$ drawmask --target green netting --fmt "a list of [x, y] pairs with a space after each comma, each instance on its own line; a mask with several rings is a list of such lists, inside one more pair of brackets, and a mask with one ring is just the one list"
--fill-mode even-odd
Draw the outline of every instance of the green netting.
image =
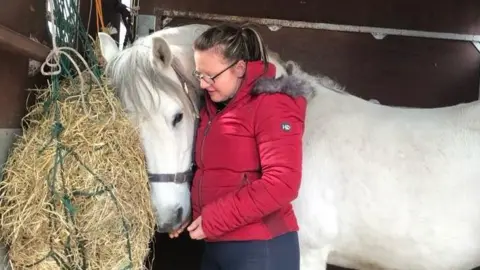
[[[71, 47], [84, 54], [84, 58], [96, 76], [100, 76], [101, 72], [98, 65], [98, 60], [95, 55], [92, 41], [88, 35], [80, 16], [77, 0], [53, 0], [54, 4], [52, 12], [54, 14], [55, 20], [56, 36], [57, 47]], [[61, 61], [62, 71], [60, 75], [62, 77], [69, 77], [77, 75], [76, 72], [71, 63], [65, 56], [61, 56]], [[51, 78], [55, 80], [59, 78]], [[75, 60], [79, 62], [77, 58]]]
[[[50, 204], [52, 213], [63, 213], [66, 221], [72, 225], [72, 234], [76, 234], [75, 218], [76, 210], [72, 196], [93, 197], [107, 193], [117, 206], [116, 199], [109, 186], [104, 184], [103, 180], [99, 177], [78, 158], [79, 166], [86, 168], [104, 187], [102, 190], [78, 191], [70, 195], [57, 188], [55, 182], [61, 178], [63, 159], [68, 155], [76, 155], [74, 149], [65, 149], [62, 144], [62, 132], [65, 127], [60, 120], [59, 109], [57, 103], [61, 97], [61, 80], [71, 80], [80, 75], [68, 57], [60, 54], [61, 73], [51, 76], [50, 98], [44, 102], [44, 113], [54, 113], [55, 115], [50, 138], [45, 142], [45, 146], [56, 144], [56, 150], [55, 161], [50, 174], [45, 177], [50, 190]], [[88, 35], [80, 16], [77, 0], [53, 0], [54, 6], [50, 7], [55, 19], [54, 24], [57, 47], [71, 47], [81, 53], [95, 76], [100, 80], [101, 72], [95, 53], [93, 41]], [[72, 246], [70, 236], [65, 239], [65, 246], [63, 251], [51, 249], [44, 258], [29, 267], [33, 267], [48, 259], [53, 259], [60, 269], [87, 269], [88, 259], [86, 255], [84, 243], [79, 240], [77, 245]], [[133, 268], [131, 242], [127, 222], [123, 218], [122, 222], [126, 240], [126, 247], [129, 263], [123, 269], [129, 269]], [[81, 267], [76, 263], [61, 259], [70, 257], [74, 248], [77, 253], [83, 254], [83, 262]], [[79, 58], [74, 54], [68, 53], [81, 69], [85, 68]], [[86, 82], [86, 93], [92, 88], [93, 78]], [[57, 226], [52, 216], [49, 226]], [[56, 209], [60, 204], [63, 209]], [[63, 256], [59, 256], [61, 251]]]

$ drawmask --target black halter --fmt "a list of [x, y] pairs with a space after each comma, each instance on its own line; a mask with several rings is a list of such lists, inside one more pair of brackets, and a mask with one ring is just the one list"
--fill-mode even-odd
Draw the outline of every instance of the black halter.
[[180, 184], [188, 182], [192, 179], [193, 175], [193, 171], [190, 167], [190, 169], [184, 172], [172, 174], [152, 174], [148, 173], [149, 182], [152, 183], [175, 183]]

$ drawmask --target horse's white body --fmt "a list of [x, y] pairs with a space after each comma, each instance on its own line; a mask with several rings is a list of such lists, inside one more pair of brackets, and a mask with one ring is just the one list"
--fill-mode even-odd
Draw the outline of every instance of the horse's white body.
[[[326, 263], [360, 269], [424, 269], [433, 270], [470, 269], [480, 264], [480, 140], [480, 104], [476, 102], [443, 108], [429, 109], [397, 108], [375, 104], [348, 94], [335, 92], [317, 83], [315, 96], [309, 101], [304, 139], [304, 161], [302, 185], [299, 196], [294, 204], [300, 227], [302, 270], [326, 270]], [[297, 69], [293, 71], [313, 81], [318, 79]], [[193, 59], [188, 58], [183, 66], [193, 67]], [[279, 63], [275, 62], [280, 72], [285, 72]], [[184, 46], [183, 49], [191, 50], [192, 46]], [[173, 40], [183, 36], [171, 36]]]
[[480, 103], [476, 102], [444, 108], [428, 109], [398, 108], [379, 105], [345, 94], [340, 94], [319, 86], [315, 97], [309, 101], [304, 139], [304, 160], [302, 186], [294, 206], [299, 221], [302, 253], [302, 270], [324, 269], [327, 255], [329, 263], [359, 269], [426, 269], [431, 270], [471, 269], [480, 264]]

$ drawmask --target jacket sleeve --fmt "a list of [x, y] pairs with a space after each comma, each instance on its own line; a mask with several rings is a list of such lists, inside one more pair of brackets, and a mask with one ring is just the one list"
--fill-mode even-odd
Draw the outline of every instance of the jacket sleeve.
[[302, 159], [302, 138], [304, 131], [304, 126], [306, 106], [306, 100], [302, 97], [296, 99], [284, 94], [278, 93], [264, 96], [258, 107], [254, 126], [256, 139], [261, 163], [262, 177], [251, 182], [239, 190], [231, 193], [205, 206], [202, 211], [202, 227], [207, 238], [214, 239], [237, 228], [256, 221], [288, 204], [297, 197], [301, 179]]

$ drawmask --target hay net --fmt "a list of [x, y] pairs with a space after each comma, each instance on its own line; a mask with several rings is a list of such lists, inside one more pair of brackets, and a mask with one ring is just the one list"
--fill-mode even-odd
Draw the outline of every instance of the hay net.
[[[13, 146], [3, 170], [3, 178], [0, 184], [0, 237], [9, 247], [10, 263], [13, 269], [142, 269], [144, 260], [149, 251], [149, 241], [154, 232], [154, 220], [143, 153], [138, 132], [129, 122], [112, 90], [106, 88], [96, 55], [94, 46], [82, 24], [76, 0], [48, 0], [53, 18], [52, 37], [53, 51], [42, 67], [42, 74], [51, 76], [49, 87], [38, 94], [37, 101], [26, 116], [22, 135]], [[77, 63], [81, 63], [87, 71], [81, 71]], [[86, 60], [76, 51], [84, 51]]]

